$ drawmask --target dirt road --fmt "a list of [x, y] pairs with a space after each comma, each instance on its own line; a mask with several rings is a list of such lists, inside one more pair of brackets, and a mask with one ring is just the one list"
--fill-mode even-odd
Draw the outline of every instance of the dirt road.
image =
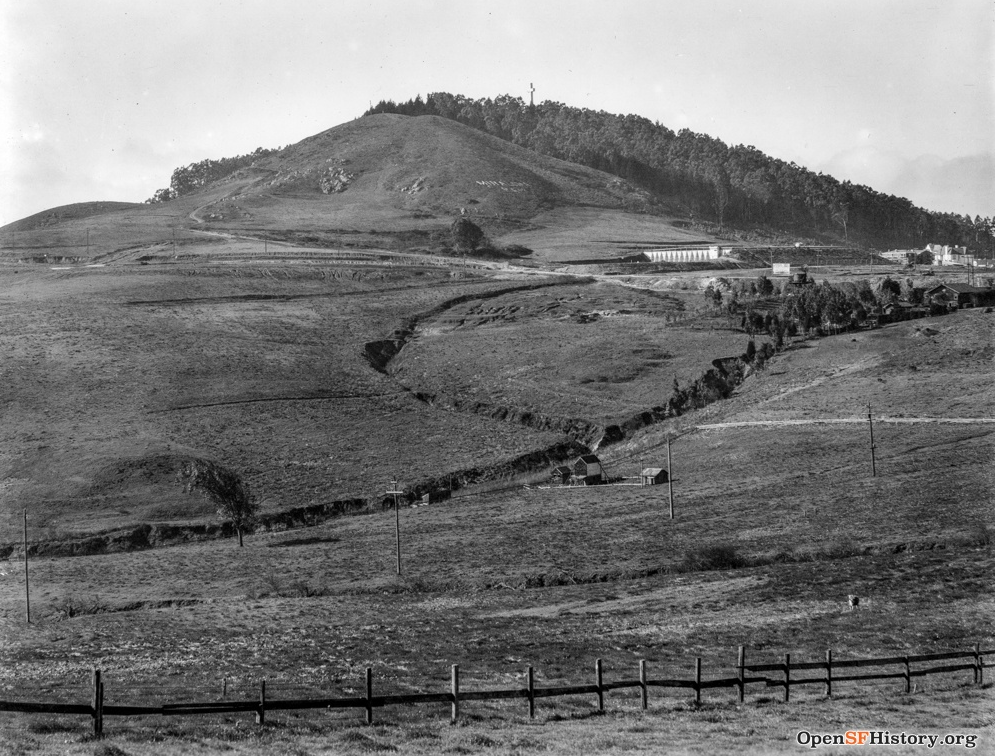
[[[710, 424], [704, 424], [695, 426], [697, 430], [703, 430], [758, 426], [792, 426], [822, 424], [860, 424], [868, 422], [865, 416], [855, 418], [842, 418], [773, 420], [733, 422]], [[995, 418], [927, 418], [891, 417], [883, 416], [873, 418], [875, 422], [901, 424], [995, 424]]]

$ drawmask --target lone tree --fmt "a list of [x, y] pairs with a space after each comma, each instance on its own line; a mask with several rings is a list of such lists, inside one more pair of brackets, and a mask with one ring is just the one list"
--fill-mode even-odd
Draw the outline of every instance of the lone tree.
[[459, 217], [453, 223], [451, 229], [452, 241], [455, 248], [460, 252], [464, 254], [471, 253], [476, 250], [484, 238], [484, 234], [480, 227], [473, 223], [469, 218], [463, 217]]
[[189, 494], [196, 488], [201, 489], [215, 505], [219, 516], [231, 521], [237, 533], [239, 547], [243, 547], [243, 532], [255, 522], [258, 506], [251, 494], [248, 484], [242, 481], [235, 472], [209, 461], [195, 459], [187, 462], [182, 469], [180, 476], [184, 483], [184, 491]]

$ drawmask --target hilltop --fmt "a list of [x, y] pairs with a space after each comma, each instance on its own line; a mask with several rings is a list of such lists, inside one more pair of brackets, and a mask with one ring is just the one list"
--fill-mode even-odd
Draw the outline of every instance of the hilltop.
[[51, 256], [78, 256], [88, 229], [104, 252], [161, 242], [164, 228], [171, 238], [185, 229], [225, 230], [259, 239], [328, 246], [444, 251], [447, 227], [456, 216], [468, 215], [481, 225], [493, 245], [519, 245], [539, 251], [537, 259], [552, 262], [626, 255], [632, 244], [712, 243], [829, 245], [868, 248], [916, 248], [928, 243], [967, 245], [983, 257], [995, 253], [994, 219], [929, 211], [911, 202], [770, 157], [751, 146], [728, 145], [708, 135], [672, 129], [636, 115], [618, 115], [549, 102], [532, 105], [508, 96], [478, 99], [438, 92], [406, 102], [382, 101], [358, 119], [334, 127], [289, 146], [194, 163], [174, 169], [169, 187], [158, 190], [144, 207], [130, 203], [83, 203], [46, 211], [3, 227], [5, 248], [52, 248]]
[[[480, 225], [494, 243], [514, 233], [514, 243], [543, 245], [548, 234], [556, 236], [564, 230], [604, 228], [597, 242], [575, 240], [574, 251], [580, 258], [623, 249], [619, 244], [602, 245], [601, 241], [680, 242], [710, 240], [712, 236], [675, 227], [645, 190], [606, 172], [541, 155], [455, 121], [433, 116], [418, 118], [387, 114], [359, 118], [275, 151], [261, 151], [229, 161], [205, 161], [175, 170], [171, 200], [147, 204], [101, 203], [99, 211], [89, 203], [41, 213], [2, 228], [9, 257], [16, 250], [50, 248], [49, 256], [81, 256], [88, 230], [91, 257], [165, 244], [205, 243], [202, 231], [229, 232], [244, 236], [316, 246], [438, 250], [448, 242], [447, 231], [454, 218], [464, 214]], [[550, 247], [558, 248], [563, 241], [551, 240]]]

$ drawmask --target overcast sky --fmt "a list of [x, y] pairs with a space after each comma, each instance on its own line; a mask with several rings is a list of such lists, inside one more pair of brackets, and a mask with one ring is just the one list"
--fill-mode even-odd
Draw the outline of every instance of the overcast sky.
[[995, 4], [990, 0], [503, 0], [374, 0], [294, 1], [0, 0], [0, 225], [57, 205], [90, 200], [142, 201], [168, 182], [175, 166], [289, 144], [359, 116], [372, 102], [443, 90], [478, 98], [509, 94], [527, 98], [533, 81], [537, 99], [650, 118], [676, 130], [685, 127], [883, 191], [898, 194], [930, 209], [995, 216]]

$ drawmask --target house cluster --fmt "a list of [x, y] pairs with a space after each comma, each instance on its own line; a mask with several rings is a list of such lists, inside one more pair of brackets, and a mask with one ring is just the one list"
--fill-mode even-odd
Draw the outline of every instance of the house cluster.
[[[552, 483], [559, 485], [599, 485], [607, 483], [608, 479], [601, 462], [595, 454], [586, 454], [581, 456], [571, 465], [562, 465], [555, 468], [552, 473]], [[645, 468], [640, 475], [640, 486], [656, 485], [668, 482], [669, 478], [668, 471], [663, 468]]]
[[552, 474], [553, 482], [562, 485], [598, 485], [606, 482], [603, 468], [598, 457], [593, 454], [581, 455], [572, 465], [562, 465], [555, 468]]
[[921, 250], [903, 249], [892, 250], [879, 254], [883, 258], [897, 262], [914, 263], [923, 253], [929, 253], [933, 265], [945, 266], [954, 265], [973, 267], [979, 265], [976, 256], [968, 254], [966, 246], [957, 246], [934, 244], [928, 244]]
[[980, 287], [965, 283], [943, 283], [927, 290], [924, 294], [924, 301], [928, 303], [947, 307], [949, 309], [995, 306], [995, 290], [992, 286]]
[[995, 286], [980, 287], [965, 283], [942, 283], [926, 290], [923, 294], [922, 304], [914, 305], [904, 300], [895, 301], [873, 308], [865, 322], [865, 327], [874, 328], [885, 323], [914, 319], [957, 309], [995, 306]]

